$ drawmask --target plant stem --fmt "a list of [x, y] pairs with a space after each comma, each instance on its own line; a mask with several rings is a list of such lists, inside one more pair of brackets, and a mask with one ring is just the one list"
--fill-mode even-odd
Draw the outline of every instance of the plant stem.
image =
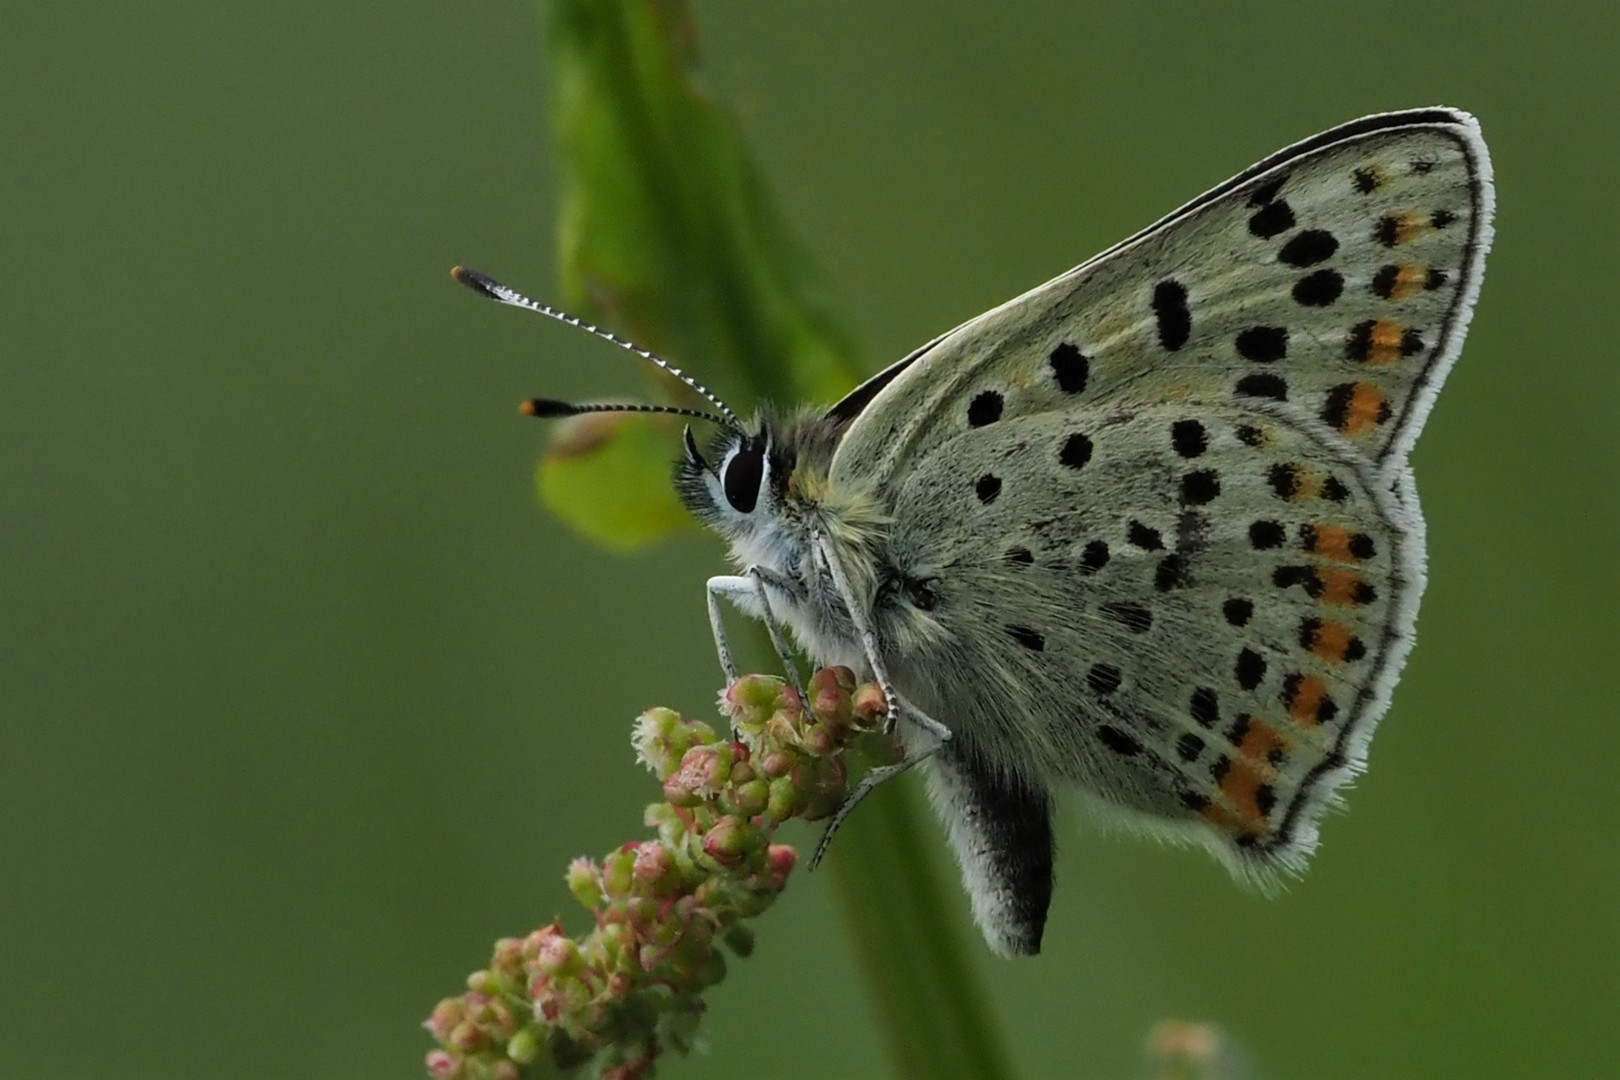
[[1009, 1080], [1013, 1075], [1006, 1043], [992, 1018], [986, 996], [976, 979], [957, 921], [952, 919], [945, 899], [955, 883], [942, 880], [916, 782], [907, 778], [881, 787], [848, 819], [831, 848], [829, 860], [846, 924], [897, 1075], [912, 1080]]

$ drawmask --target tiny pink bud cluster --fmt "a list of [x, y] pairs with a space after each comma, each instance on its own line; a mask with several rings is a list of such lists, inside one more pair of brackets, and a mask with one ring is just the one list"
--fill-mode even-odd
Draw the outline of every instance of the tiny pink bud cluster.
[[577, 858], [565, 872], [569, 891], [594, 917], [595, 929], [575, 939], [554, 922], [522, 938], [497, 941], [489, 967], [469, 976], [467, 993], [440, 1002], [425, 1025], [440, 1046], [427, 1055], [427, 1072], [436, 1080], [522, 1080], [571, 1070], [597, 1059], [603, 1080], [648, 1080], [663, 1049], [690, 1050], [705, 1006], [702, 994], [726, 975], [722, 941], [739, 958], [752, 954], [754, 933], [742, 922], [765, 911], [785, 886], [798, 857], [792, 847], [771, 842], [778, 827], [792, 818], [814, 820], [831, 815], [847, 792], [846, 751], [856, 747], [891, 760], [899, 751], [894, 739], [878, 735], [885, 708], [880, 688], [858, 684], [849, 668], [818, 670], [806, 689], [808, 707], [780, 679], [755, 675], [734, 681], [721, 697], [721, 710], [731, 719], [737, 740], [721, 739], [711, 726], [665, 709], [651, 709], [636, 720], [632, 738], [638, 759], [662, 781], [664, 801], [648, 805], [643, 819], [656, 838], [627, 843], [598, 861]]

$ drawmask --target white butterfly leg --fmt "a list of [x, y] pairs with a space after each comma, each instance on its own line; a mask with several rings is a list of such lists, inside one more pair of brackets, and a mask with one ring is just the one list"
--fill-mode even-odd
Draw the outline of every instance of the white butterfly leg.
[[800, 674], [780, 625], [771, 607], [766, 590], [767, 583], [789, 593], [796, 591], [793, 584], [763, 567], [751, 566], [740, 576], [716, 576], [707, 581], [707, 604], [711, 627], [719, 659], [728, 683], [739, 678], [727, 641], [718, 598], [724, 596], [741, 606], [740, 601], [751, 594], [759, 604], [761, 619], [782, 665], [788, 682], [802, 701], [807, 701]]
[[[892, 734], [898, 722], [902, 700], [896, 691], [879, 656], [876, 636], [857, 601], [845, 570], [826, 537], [819, 534], [815, 540], [817, 549], [827, 566], [841, 600], [860, 638], [865, 658], [885, 697], [887, 711], [883, 729], [885, 734]], [[942, 743], [952, 737], [949, 728], [929, 716], [909, 701], [903, 702], [912, 720]]]
[[825, 536], [817, 536], [815, 545], [826, 565], [841, 599], [861, 640], [866, 660], [885, 697], [887, 712], [884, 724], [884, 734], [892, 734], [898, 723], [902, 705], [908, 716], [930, 740], [926, 748], [907, 752], [905, 757], [896, 764], [875, 768], [866, 775], [835, 812], [817, 845], [809, 864], [812, 869], [819, 863], [837, 830], [861, 801], [881, 784], [897, 777], [937, 753], [953, 735], [947, 727], [898, 694], [878, 653], [876, 636], [857, 601], [845, 570]]

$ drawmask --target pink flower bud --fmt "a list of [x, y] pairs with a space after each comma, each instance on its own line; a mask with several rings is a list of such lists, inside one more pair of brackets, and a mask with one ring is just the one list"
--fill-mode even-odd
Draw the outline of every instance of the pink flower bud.
[[766, 858], [766, 866], [773, 874], [786, 875], [792, 871], [797, 861], [797, 853], [793, 847], [783, 844], [772, 844], [767, 847]]
[[466, 1053], [476, 1050], [482, 1043], [482, 1034], [471, 1021], [463, 1021], [452, 1030], [446, 1042], [451, 1049]]
[[497, 941], [493, 952], [490, 969], [492, 974], [502, 979], [511, 980], [519, 979], [522, 973], [523, 957], [522, 940], [515, 938], [502, 938]]
[[861, 726], [866, 728], [877, 727], [887, 716], [887, 703], [881, 690], [875, 683], [867, 683], [858, 687], [853, 693], [853, 708]]
[[760, 763], [760, 768], [764, 775], [773, 780], [787, 775], [795, 765], [795, 756], [789, 751], [779, 749], [771, 751], [762, 757]]
[[675, 872], [675, 864], [673, 856], [663, 845], [656, 841], [646, 841], [637, 846], [633, 868], [633, 874], [637, 881], [656, 890], [658, 886], [669, 883]]
[[437, 1041], [447, 1043], [451, 1032], [466, 1016], [465, 1003], [459, 998], [446, 998], [439, 1002], [424, 1025]]
[[695, 746], [686, 752], [673, 779], [678, 779], [683, 787], [704, 798], [713, 797], [728, 780], [734, 757], [731, 744], [718, 746]]
[[536, 966], [539, 971], [551, 975], [571, 975], [577, 973], [582, 965], [578, 946], [572, 939], [560, 936], [554, 936], [543, 942], [536, 959]]
[[428, 1053], [425, 1062], [428, 1074], [435, 1080], [457, 1080], [460, 1074], [460, 1064], [454, 1056], [440, 1048]]
[[825, 668], [816, 672], [807, 688], [811, 709], [817, 717], [825, 721], [834, 718], [848, 718], [851, 707], [851, 693], [840, 682], [837, 669]]
[[803, 738], [803, 744], [809, 753], [818, 757], [824, 757], [832, 753], [837, 747], [837, 735], [827, 723], [818, 722], [810, 725]]
[[509, 1060], [497, 1060], [487, 1067], [490, 1080], [521, 1080], [521, 1069], [517, 1064]]

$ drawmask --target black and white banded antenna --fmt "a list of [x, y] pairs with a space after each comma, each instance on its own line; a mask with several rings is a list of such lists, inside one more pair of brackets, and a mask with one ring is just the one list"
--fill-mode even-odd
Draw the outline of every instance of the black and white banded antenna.
[[462, 266], [455, 266], [451, 273], [456, 280], [482, 296], [507, 305], [536, 312], [585, 331], [631, 352], [672, 375], [715, 407], [718, 414], [672, 406], [637, 404], [573, 404], [547, 399], [533, 399], [523, 404], [524, 414], [539, 417], [559, 417], [591, 412], [635, 412], [672, 414], [707, 420], [739, 433], [745, 430], [739, 418], [715, 393], [671, 363], [623, 338], [562, 311], [536, 301], [481, 273]]

